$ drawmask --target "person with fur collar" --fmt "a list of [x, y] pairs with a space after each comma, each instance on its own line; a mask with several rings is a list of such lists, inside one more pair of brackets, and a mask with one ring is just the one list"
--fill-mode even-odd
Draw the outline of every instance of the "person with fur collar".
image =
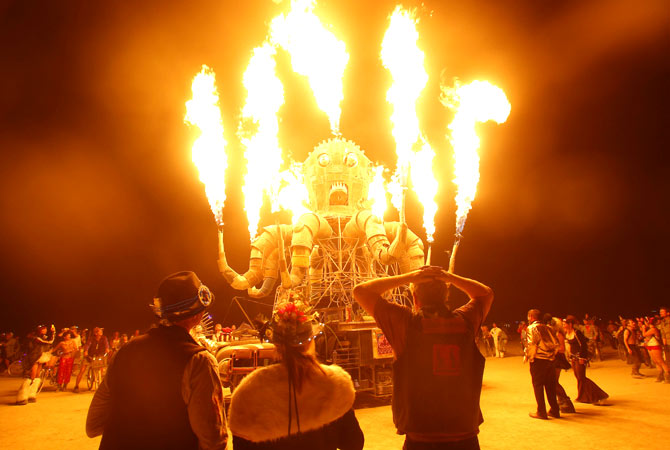
[[301, 303], [287, 302], [278, 308], [269, 326], [268, 333], [281, 358], [281, 363], [256, 370], [246, 377], [234, 391], [229, 412], [229, 424], [235, 450], [264, 449], [359, 450], [363, 448], [364, 438], [353, 410], [355, 391], [349, 374], [337, 365], [326, 366], [318, 363], [314, 355], [314, 339], [321, 331], [318, 326], [313, 326], [310, 318], [305, 313], [306, 307]]

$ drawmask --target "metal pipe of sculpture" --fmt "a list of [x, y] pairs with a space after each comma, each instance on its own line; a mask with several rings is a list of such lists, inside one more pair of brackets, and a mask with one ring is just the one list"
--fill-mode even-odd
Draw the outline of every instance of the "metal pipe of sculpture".
[[310, 263], [310, 256], [315, 240], [324, 239], [332, 236], [333, 230], [325, 219], [316, 213], [306, 213], [301, 216], [297, 224], [293, 226], [293, 231], [291, 243], [291, 270], [290, 274], [292, 287], [299, 286], [302, 282], [309, 267]]
[[[290, 274], [287, 267], [284, 240], [280, 238], [278, 243], [279, 263], [279, 271], [281, 280], [281, 284], [284, 289], [287, 289], [291, 287], [291, 283]], [[279, 233], [280, 226], [278, 221], [276, 226]]]
[[[268, 296], [272, 291], [276, 283], [278, 277], [279, 261], [280, 258], [279, 251], [276, 247], [264, 260], [263, 269], [263, 281], [261, 287], [258, 289], [253, 286], [247, 289], [248, 295], [253, 298], [260, 298]], [[282, 239], [279, 240], [281, 246]]]
[[[249, 267], [248, 271], [241, 275], [228, 265], [223, 244], [223, 234], [219, 230], [219, 257], [218, 264], [219, 270], [226, 280], [234, 289], [241, 290], [248, 290], [256, 285], [264, 279], [266, 275], [271, 275], [276, 272], [278, 255], [277, 248], [279, 238], [286, 239], [291, 239], [292, 227], [289, 225], [281, 225], [278, 227], [266, 227], [263, 231], [251, 244], [251, 251]], [[278, 277], [274, 275], [274, 282]]]
[[388, 239], [394, 241], [389, 249], [389, 253], [397, 260], [399, 273], [405, 273], [424, 266], [424, 246], [422, 241], [415, 233], [408, 229], [406, 224], [399, 222], [385, 222], [384, 226]]
[[357, 238], [359, 241], [364, 240], [368, 245], [374, 258], [382, 264], [387, 265], [395, 262], [395, 258], [389, 253], [390, 243], [385, 229], [379, 218], [373, 214], [368, 210], [363, 210], [356, 213], [347, 224], [343, 231], [344, 238]]
[[450, 273], [454, 273], [455, 265], [455, 257], [460, 244], [461, 236], [461, 235], [457, 233], [455, 237], [455, 238], [452, 250], [449, 261], [449, 265], [448, 270]]

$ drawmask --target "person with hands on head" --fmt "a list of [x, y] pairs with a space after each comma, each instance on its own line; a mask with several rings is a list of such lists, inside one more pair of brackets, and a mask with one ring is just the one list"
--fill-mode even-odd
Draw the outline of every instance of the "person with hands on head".
[[[483, 420], [479, 404], [485, 360], [475, 345], [475, 335], [489, 311], [493, 300], [493, 291], [487, 286], [477, 281], [456, 275], [436, 266], [426, 266], [404, 274], [370, 280], [355, 286], [353, 293], [355, 299], [375, 320], [394, 350], [393, 397], [392, 404], [393, 418], [398, 433], [406, 435], [404, 449], [479, 449], [478, 435], [479, 427]], [[387, 301], [384, 296], [389, 290], [409, 284], [414, 303], [412, 308]], [[454, 310], [448, 300], [448, 284], [455, 286], [469, 297], [469, 302]]]

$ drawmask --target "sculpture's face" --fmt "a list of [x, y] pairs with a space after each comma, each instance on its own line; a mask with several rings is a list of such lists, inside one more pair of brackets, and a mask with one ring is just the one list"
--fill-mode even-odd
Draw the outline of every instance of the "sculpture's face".
[[355, 143], [339, 138], [335, 138], [321, 143], [310, 153], [303, 166], [304, 180], [309, 192], [310, 207], [313, 211], [327, 215], [352, 215], [363, 206], [363, 202], [367, 200], [369, 186], [373, 177], [373, 172], [371, 162]]

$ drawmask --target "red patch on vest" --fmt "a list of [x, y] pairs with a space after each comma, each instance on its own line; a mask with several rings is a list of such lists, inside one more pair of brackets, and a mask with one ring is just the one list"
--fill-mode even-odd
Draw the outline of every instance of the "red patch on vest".
[[457, 376], [461, 374], [460, 350], [458, 345], [448, 344], [433, 344], [433, 374], [441, 376]]

